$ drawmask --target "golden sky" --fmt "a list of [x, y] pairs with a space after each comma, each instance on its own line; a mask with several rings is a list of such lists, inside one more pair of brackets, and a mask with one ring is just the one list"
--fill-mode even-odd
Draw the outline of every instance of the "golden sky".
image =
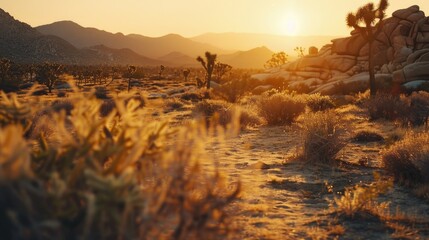
[[[186, 37], [190, 37], [209, 32], [231, 32], [264, 33], [283, 35], [333, 35], [338, 36], [347, 35], [350, 31], [345, 24], [345, 17], [348, 12], [356, 10], [360, 6], [368, 2], [360, 0], [0, 0], [0, 7], [16, 18], [33, 26], [37, 26], [63, 20], [71, 20], [85, 27], [93, 27], [111, 32], [134, 33], [155, 37], [172, 33], [176, 33]], [[418, 4], [424, 12], [429, 13], [429, 0], [390, 0], [389, 17], [394, 10]]]

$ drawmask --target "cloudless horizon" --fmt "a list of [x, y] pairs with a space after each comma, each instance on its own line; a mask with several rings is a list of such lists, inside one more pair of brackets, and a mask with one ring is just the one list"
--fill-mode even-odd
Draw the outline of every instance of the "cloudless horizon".
[[[318, 1], [310, 0], [216, 0], [159, 0], [155, 1], [139, 0], [105, 0], [101, 1], [89, 0], [60, 1], [50, 0], [39, 0], [35, 1], [21, 0], [0, 0], [0, 8], [11, 14], [16, 19], [29, 24], [34, 27], [59, 21], [68, 20], [75, 22], [84, 27], [92, 27], [114, 33], [120, 32], [124, 34], [139, 34], [152, 37], [158, 37], [173, 33], [188, 37], [192, 37], [207, 33], [223, 33], [227, 32], [272, 34], [277, 35], [304, 36], [347, 36], [352, 29], [346, 27], [345, 18], [348, 12], [355, 11], [358, 7], [371, 1], [353, 0], [322, 0]], [[393, 11], [415, 5], [419, 5], [422, 11], [429, 12], [429, 0], [408, 1], [400, 0], [390, 0], [390, 5], [387, 12], [389, 18]], [[376, 5], [379, 1], [373, 1]]]

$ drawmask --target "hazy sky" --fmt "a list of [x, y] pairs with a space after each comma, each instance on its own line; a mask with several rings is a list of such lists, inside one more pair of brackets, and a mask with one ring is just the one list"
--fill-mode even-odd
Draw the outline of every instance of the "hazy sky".
[[[63, 20], [72, 20], [86, 27], [94, 27], [111, 32], [134, 33], [155, 37], [171, 33], [177, 33], [187, 37], [191, 37], [208, 32], [238, 32], [267, 33], [285, 35], [347, 35], [350, 30], [345, 25], [345, 17], [348, 12], [356, 10], [360, 6], [368, 2], [360, 0], [0, 0], [0, 7], [16, 18], [33, 26], [37, 26]], [[418, 4], [424, 12], [429, 13], [429, 0], [390, 0], [389, 17], [393, 10]]]

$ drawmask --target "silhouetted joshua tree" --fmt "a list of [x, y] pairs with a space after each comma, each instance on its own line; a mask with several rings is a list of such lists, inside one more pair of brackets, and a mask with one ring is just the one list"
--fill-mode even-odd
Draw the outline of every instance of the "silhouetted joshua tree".
[[132, 66], [128, 66], [127, 70], [128, 80], [128, 87], [127, 89], [129, 93], [131, 86], [131, 80], [135, 73], [137, 69], [135, 66], [131, 65]]
[[375, 75], [373, 61], [373, 43], [382, 29], [382, 21], [386, 16], [385, 12], [389, 4], [387, 0], [380, 0], [377, 8], [376, 9], [373, 3], [369, 3], [361, 7], [354, 13], [348, 13], [346, 20], [347, 26], [352, 27], [359, 32], [368, 44], [369, 50], [368, 60], [369, 66], [368, 65], [369, 74], [370, 80], [369, 78], [370, 95], [375, 97], [377, 89], [376, 90]]
[[58, 79], [61, 72], [62, 66], [58, 64], [44, 63], [44, 64], [38, 67], [36, 71], [36, 80], [41, 84], [45, 84], [48, 88], [49, 93], [51, 93], [54, 86]]
[[184, 69], [183, 72], [183, 74], [185, 81], [188, 81], [188, 78], [190, 74], [190, 69], [186, 68], [188, 69]]
[[160, 65], [159, 75], [159, 79], [162, 79], [162, 74], [165, 69], [165, 66], [164, 65]]
[[201, 63], [206, 72], [206, 79], [207, 89], [210, 89], [210, 84], [212, 76], [213, 71], [214, 69], [217, 56], [216, 54], [212, 54], [209, 52], [207, 52], [205, 53], [206, 61], [200, 56], [197, 57], [197, 61]]

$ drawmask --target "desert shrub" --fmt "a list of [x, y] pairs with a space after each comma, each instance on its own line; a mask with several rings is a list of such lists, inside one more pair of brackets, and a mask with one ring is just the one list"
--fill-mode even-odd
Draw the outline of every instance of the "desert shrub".
[[379, 195], [387, 193], [393, 186], [393, 181], [386, 179], [382, 179], [380, 175], [374, 172], [375, 181], [367, 185], [358, 184], [353, 187], [349, 187], [344, 190], [344, 195], [339, 198], [334, 199], [335, 207], [336, 211], [349, 217], [352, 217], [356, 214], [363, 211], [371, 213], [375, 210], [379, 212], [380, 208], [384, 209], [389, 207], [387, 202], [382, 203], [378, 205], [377, 199]]
[[200, 101], [204, 99], [208, 99], [210, 95], [209, 96], [209, 92], [205, 89], [197, 89], [199, 90], [187, 92], [182, 94], [180, 97], [181, 99], [189, 101]]
[[334, 103], [329, 96], [322, 96], [319, 94], [311, 94], [310, 96], [309, 94], [306, 100], [307, 108], [308, 106], [310, 110], [314, 112], [327, 110], [335, 107], [335, 105]]
[[164, 105], [166, 108], [175, 110], [183, 108], [184, 104], [183, 102], [176, 98], [172, 98], [174, 99], [169, 99], [166, 101], [165, 101]]
[[112, 99], [107, 99], [102, 101], [99, 111], [99, 113], [101, 117], [105, 117], [111, 113], [115, 108], [116, 110], [116, 104], [114, 100]]
[[382, 154], [382, 161], [385, 169], [392, 174], [393, 174], [396, 181], [402, 184], [411, 186], [423, 183], [429, 183], [429, 133], [423, 133], [419, 134], [413, 133], [408, 133], [403, 140], [399, 141], [394, 144]]
[[60, 98], [62, 98], [67, 96], [67, 93], [64, 91], [60, 91], [57, 93], [57, 97]]
[[[229, 185], [216, 167], [205, 168], [198, 161], [207, 157], [203, 151], [208, 132], [201, 131], [202, 128], [195, 124], [174, 131], [175, 138], [171, 145], [163, 144], [174, 133], [169, 131], [166, 123], [144, 121], [145, 115], [134, 98], [125, 105], [124, 100], [117, 100], [117, 114], [111, 114], [107, 117], [99, 117], [101, 101], [94, 98], [78, 97], [72, 102], [76, 107], [69, 117], [53, 111], [50, 119], [54, 119], [56, 124], [51, 124], [54, 131], [50, 139], [40, 135], [36, 142], [23, 139], [24, 131], [22, 125], [14, 121], [0, 127], [0, 231], [4, 239], [224, 239], [231, 231], [231, 223], [225, 209], [236, 199], [240, 191], [240, 184]], [[211, 161], [206, 159], [205, 164]]]
[[239, 122], [241, 127], [243, 128], [251, 126], [257, 126], [262, 124], [263, 122], [262, 118], [259, 116], [258, 115], [255, 110], [247, 108], [239, 108], [240, 115], [239, 118]]
[[213, 93], [224, 100], [229, 102], [234, 103], [238, 102], [241, 98], [245, 96], [249, 90], [249, 84], [250, 84], [248, 79], [240, 79], [236, 80], [231, 80], [213, 89]]
[[408, 108], [406, 103], [398, 96], [393, 95], [389, 94], [377, 94], [375, 97], [369, 98], [365, 104], [368, 110], [371, 119], [374, 120], [379, 119], [394, 120], [402, 118], [407, 115]]
[[219, 124], [223, 126], [227, 126], [235, 121], [237, 121], [241, 128], [245, 128], [249, 126], [253, 126], [260, 125], [262, 122], [261, 118], [252, 110], [243, 108], [239, 106], [235, 105], [219, 100], [204, 100], [196, 105], [193, 110], [193, 114], [197, 116], [202, 116], [206, 118], [208, 125], [212, 125], [214, 122]]
[[425, 92], [414, 92], [408, 99], [409, 103], [408, 122], [413, 126], [420, 126], [427, 123], [429, 115], [429, 93]]
[[307, 84], [303, 83], [300, 83], [292, 87], [289, 86], [288, 88], [290, 91], [294, 91], [300, 94], [306, 94], [311, 92], [314, 88], [313, 88]]
[[302, 97], [290, 94], [282, 93], [277, 93], [270, 96], [264, 95], [261, 99], [259, 103], [259, 111], [262, 117], [266, 120], [269, 125], [273, 125], [292, 124], [299, 115], [305, 111], [305, 102]]
[[51, 109], [55, 112], [65, 111], [66, 115], [70, 115], [72, 110], [73, 110], [74, 106], [72, 101], [70, 100], [55, 100], [51, 105]]
[[383, 141], [384, 139], [384, 138], [380, 133], [372, 131], [364, 130], [357, 132], [352, 139], [353, 141], [358, 142], [374, 142]]
[[303, 142], [302, 151], [299, 155], [299, 158], [306, 162], [315, 163], [331, 163], [335, 158], [337, 154], [345, 145], [345, 141], [341, 138], [343, 133], [345, 132], [344, 126], [341, 126], [341, 120], [333, 110], [322, 112], [310, 113], [303, 117], [302, 127], [303, 131]]
[[270, 85], [277, 89], [277, 90], [281, 91], [286, 89], [288, 84], [288, 82], [285, 78], [281, 77], [269, 77], [263, 81], [263, 85]]
[[16, 94], [12, 94], [9, 96], [4, 93], [5, 92], [0, 91], [0, 127], [2, 127], [13, 124], [20, 124], [24, 129], [28, 128], [31, 124], [30, 117], [32, 113], [32, 108], [25, 104], [19, 102]]
[[95, 92], [94, 94], [97, 99], [109, 99], [108, 92], [106, 88], [104, 87], [97, 87], [95, 88]]

